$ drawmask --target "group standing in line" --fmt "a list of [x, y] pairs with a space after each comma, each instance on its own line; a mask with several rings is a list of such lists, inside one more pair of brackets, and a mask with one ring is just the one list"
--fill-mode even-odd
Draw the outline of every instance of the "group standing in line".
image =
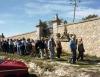
[[[51, 39], [43, 39], [43, 38], [40, 40], [24, 39], [26, 38], [21, 39], [17, 39], [11, 40], [13, 39], [2, 40], [0, 43], [0, 45], [3, 53], [4, 51], [5, 55], [9, 53], [11, 53], [15, 54], [15, 53], [19, 55], [30, 55], [34, 57], [38, 57], [42, 59], [44, 58], [48, 59], [49, 57], [51, 61], [55, 59], [55, 57], [59, 58], [59, 59], [61, 58], [62, 50], [62, 45], [60, 40], [58, 39], [55, 41], [53, 37], [49, 38]], [[69, 41], [70, 45], [71, 53], [70, 63], [76, 63], [76, 61], [80, 59], [83, 60], [84, 54], [85, 49], [84, 48], [82, 38], [76, 39], [75, 35], [74, 35], [70, 37], [70, 43]], [[77, 54], [77, 49], [78, 51], [78, 57]]]

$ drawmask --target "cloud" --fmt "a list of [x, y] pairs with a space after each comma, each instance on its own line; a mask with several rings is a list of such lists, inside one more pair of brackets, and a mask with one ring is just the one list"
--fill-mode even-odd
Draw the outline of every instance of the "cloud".
[[59, 3], [58, 4], [60, 3], [61, 4], [67, 4], [65, 3], [69, 2], [69, 0], [35, 0], [35, 2], [42, 3], [55, 4]]
[[11, 18], [15, 16], [13, 13], [0, 13], [0, 19], [5, 19], [6, 20]]
[[[27, 3], [25, 6], [26, 8], [25, 9], [25, 13], [30, 14], [28, 15], [32, 15], [36, 14], [34, 15], [42, 14], [40, 15], [45, 14], [50, 14], [59, 12], [61, 12], [59, 13], [64, 12], [72, 9], [70, 7], [72, 6], [69, 6], [65, 5], [67, 6], [56, 4], [52, 4], [48, 3], [46, 4], [42, 4], [35, 2], [37, 3], [29, 2], [31, 3]], [[54, 2], [55, 1], [51, 2], [54, 3]], [[58, 3], [57, 1], [56, 3]], [[61, 1], [60, 0], [60, 2], [61, 2]]]
[[[100, 9], [91, 8], [87, 7], [81, 7], [77, 9], [76, 14], [77, 18], [81, 18], [85, 17], [89, 15], [95, 14], [99, 16], [100, 16]], [[72, 15], [72, 12], [71, 13]]]
[[[25, 13], [31, 16], [36, 15], [43, 15], [47, 16], [45, 15], [56, 14], [56, 13], [60, 14], [60, 16], [65, 18], [66, 17], [70, 18], [68, 19], [73, 18], [73, 6], [68, 3], [70, 3], [69, 0], [47, 0], [49, 1], [43, 0], [35, 0], [37, 1], [27, 3], [26, 5], [25, 3]], [[90, 14], [96, 14], [100, 16], [100, 8], [98, 8], [98, 9], [86, 6], [87, 5], [92, 4], [96, 1], [90, 0], [83, 0], [85, 1], [81, 2], [77, 8], [76, 13], [76, 17], [77, 19], [81, 19], [86, 16], [88, 16]]]
[[88, 5], [96, 3], [96, 1], [94, 0], [87, 0], [89, 1], [85, 0], [81, 0], [80, 5]]
[[1, 20], [0, 19], [0, 24], [5, 24], [5, 21]]

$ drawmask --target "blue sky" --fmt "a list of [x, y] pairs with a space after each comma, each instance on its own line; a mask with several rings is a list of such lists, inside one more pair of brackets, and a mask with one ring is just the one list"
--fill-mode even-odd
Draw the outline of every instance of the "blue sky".
[[[20, 34], [28, 32], [35, 31], [36, 29], [35, 27], [38, 23], [39, 19], [44, 20], [42, 21], [48, 20], [52, 20], [55, 16], [55, 15], [57, 12], [62, 19], [66, 19], [67, 21], [71, 22], [73, 17], [73, 6], [71, 5], [69, 0], [0, 0], [0, 33], [4, 33], [5, 36], [14, 36], [12, 35]], [[77, 6], [76, 16], [76, 20], [78, 20], [90, 14], [96, 14], [100, 16], [100, 0], [81, 0], [81, 3], [80, 1], [78, 8]]]

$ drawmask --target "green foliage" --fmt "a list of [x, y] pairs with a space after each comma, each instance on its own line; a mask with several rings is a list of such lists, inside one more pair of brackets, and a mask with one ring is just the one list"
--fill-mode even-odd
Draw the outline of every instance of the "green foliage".
[[98, 17], [99, 16], [94, 14], [93, 15], [89, 15], [86, 17], [81, 19], [84, 20], [88, 20], [89, 19]]
[[2, 32], [2, 38], [5, 38], [4, 34]]
[[41, 22], [40, 27], [41, 25], [42, 29], [41, 37], [48, 37], [50, 35], [50, 31], [49, 31], [47, 22], [45, 21], [46, 22]]
[[41, 26], [44, 28], [47, 28], [48, 26], [46, 22], [45, 20], [45, 22], [41, 22], [40, 25]]

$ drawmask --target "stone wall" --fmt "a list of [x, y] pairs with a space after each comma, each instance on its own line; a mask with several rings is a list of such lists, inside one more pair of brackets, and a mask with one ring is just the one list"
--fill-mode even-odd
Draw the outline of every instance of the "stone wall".
[[[85, 53], [91, 55], [95, 56], [99, 56], [100, 58], [100, 18], [95, 18], [97, 19], [93, 19], [86, 21], [77, 23], [71, 24], [66, 25], [67, 29], [69, 34], [74, 34], [72, 33], [76, 34], [77, 38], [80, 37], [84, 38], [83, 39], [83, 41], [85, 49]], [[63, 48], [64, 50], [69, 51], [69, 45], [68, 47], [69, 44], [65, 42], [62, 42]], [[59, 29], [59, 31], [57, 32], [63, 33], [64, 31], [64, 26], [60, 26]]]
[[[72, 24], [68, 24], [66, 25], [68, 33], [73, 34], [73, 33], [76, 34], [77, 37], [82, 37], [83, 39], [83, 41], [85, 49], [85, 53], [90, 55], [99, 56], [100, 58], [100, 18], [95, 18], [97, 19], [93, 19], [86, 21]], [[31, 32], [23, 34], [10, 37], [7, 38], [18, 39], [24, 38], [23, 37], [27, 39], [28, 38], [35, 39], [33, 40], [37, 39], [37, 32], [35, 31], [36, 32]], [[56, 34], [57, 32], [63, 34], [64, 30], [64, 24], [60, 25], [59, 25], [58, 29], [56, 25], [56, 27], [53, 27], [53, 34], [55, 38], [56, 36]], [[62, 42], [63, 50], [66, 51], [70, 51], [69, 48], [69, 43], [67, 42]]]
[[28, 38], [36, 40], [37, 38], [37, 32], [35, 31], [33, 32], [31, 32], [22, 34], [9, 37], [5, 38], [8, 39], [22, 39], [23, 38], [28, 39]]

